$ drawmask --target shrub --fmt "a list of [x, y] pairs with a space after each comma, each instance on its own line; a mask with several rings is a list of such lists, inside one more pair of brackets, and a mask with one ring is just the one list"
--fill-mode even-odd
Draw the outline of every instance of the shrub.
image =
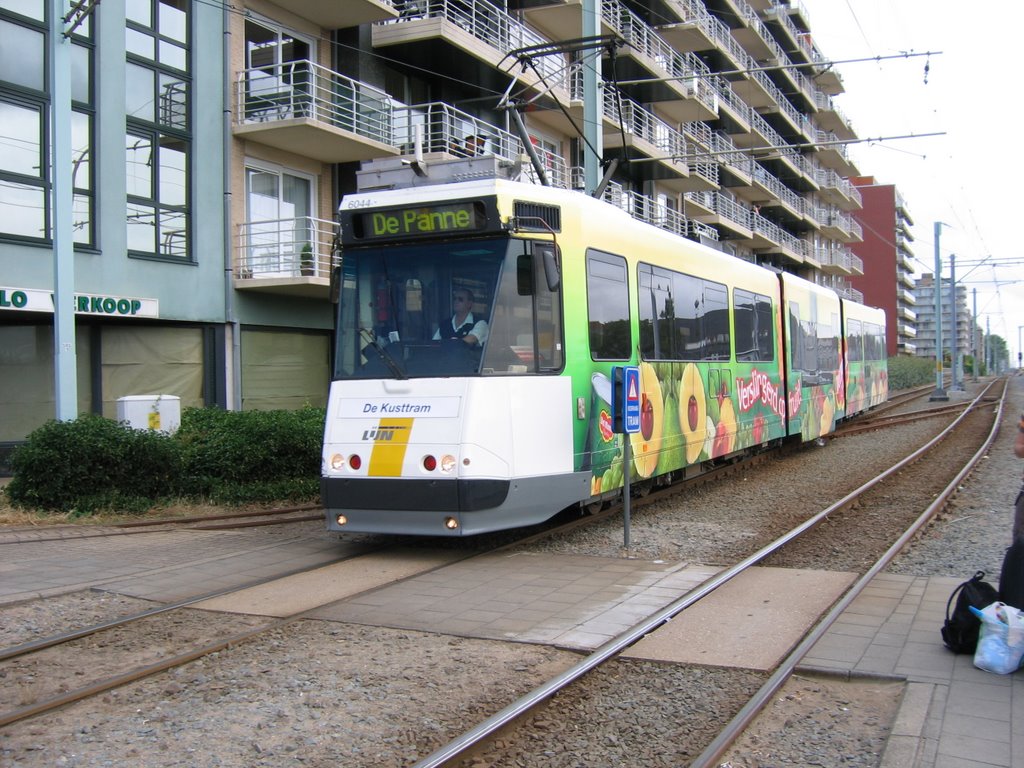
[[177, 498], [208, 499], [217, 503], [233, 504], [314, 498], [318, 492], [324, 409], [304, 408], [297, 411], [229, 412], [214, 408], [184, 410], [180, 430], [173, 436], [147, 430], [136, 430], [97, 415], [84, 415], [73, 421], [51, 421], [29, 435], [26, 443], [15, 450], [10, 461], [13, 477], [5, 492], [16, 506], [83, 515], [102, 510], [141, 513], [161, 502]]
[[135, 430], [100, 416], [86, 414], [73, 421], [50, 421], [29, 435], [26, 443], [14, 450], [10, 462], [14, 477], [5, 490], [13, 504], [47, 510], [87, 514], [102, 508], [138, 511], [149, 506], [149, 500], [175, 493], [179, 466], [177, 445], [166, 434], [144, 430]]
[[319, 478], [325, 409], [304, 408], [297, 411], [263, 411], [231, 412], [214, 409], [186, 409], [182, 416], [181, 427], [175, 436], [181, 448], [183, 485], [192, 493], [210, 494], [214, 488], [226, 485], [270, 484], [300, 479]]
[[935, 361], [924, 358], [905, 356], [898, 356], [887, 359], [889, 390], [899, 390], [926, 384], [930, 381], [934, 381], [935, 375]]

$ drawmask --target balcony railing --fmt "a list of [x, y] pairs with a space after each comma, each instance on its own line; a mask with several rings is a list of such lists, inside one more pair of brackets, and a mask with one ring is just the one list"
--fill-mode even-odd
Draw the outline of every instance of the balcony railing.
[[[483, 0], [394, 0], [394, 6], [399, 12], [399, 18], [382, 22], [380, 24], [400, 24], [426, 18], [441, 18], [457, 26], [472, 36], [504, 54], [526, 47], [549, 44], [548, 40], [524, 25], [514, 17], [492, 4]], [[569, 83], [565, 57], [541, 56], [533, 59], [533, 63], [549, 85], [560, 86], [568, 91]]]
[[[456, 157], [468, 157], [480, 155], [493, 155], [503, 160], [516, 161], [525, 153], [525, 148], [519, 137], [443, 102], [433, 102], [422, 104], [396, 107], [394, 111], [394, 142], [406, 155], [413, 151], [417, 125], [419, 129], [424, 152], [445, 152]], [[567, 162], [558, 154], [539, 146], [535, 146], [549, 185], [569, 189], [570, 176]], [[526, 180], [540, 183], [532, 164], [524, 164], [523, 173]]]
[[392, 100], [384, 91], [345, 76], [307, 60], [299, 60], [272, 66], [250, 68], [239, 73], [236, 85], [236, 120], [240, 123], [260, 123], [304, 118], [313, 120], [388, 144], [393, 144], [392, 129]]
[[680, 53], [674, 49], [638, 16], [616, 0], [604, 0], [601, 5], [603, 20], [616, 31], [635, 49], [654, 61], [658, 68], [689, 91], [689, 95], [713, 112], [717, 112], [717, 100], [713, 89], [707, 79], [710, 74], [710, 68], [692, 52]]
[[308, 217], [298, 217], [285, 219], [250, 221], [241, 223], [236, 241], [234, 276], [239, 279], [260, 278], [289, 278], [310, 277], [329, 278], [333, 260], [336, 224], [331, 221]]
[[620, 124], [625, 134], [633, 134], [654, 146], [664, 161], [668, 163], [684, 162], [688, 151], [688, 145], [683, 134], [634, 101], [616, 93], [611, 87], [605, 87], [603, 101], [604, 115]]
[[720, 216], [747, 229], [752, 229], [754, 212], [731, 197], [714, 191], [705, 192], [689, 192], [685, 194], [685, 199], [689, 200], [700, 206], [713, 211]]
[[624, 210], [634, 218], [690, 239], [703, 238], [718, 241], [718, 232], [711, 227], [689, 219], [681, 213], [659, 202], [653, 198], [625, 189], [619, 183], [611, 182], [605, 188], [602, 199]]

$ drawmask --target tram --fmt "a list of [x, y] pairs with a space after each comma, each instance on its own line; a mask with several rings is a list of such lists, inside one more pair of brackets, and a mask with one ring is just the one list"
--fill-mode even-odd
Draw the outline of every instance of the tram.
[[[577, 192], [508, 180], [494, 158], [476, 158], [449, 166], [434, 165], [428, 178], [405, 166], [372, 164], [359, 173], [360, 190], [343, 198], [339, 214], [344, 257], [334, 279], [338, 302], [335, 357], [325, 425], [321, 492], [330, 531], [462, 536], [538, 523], [569, 507], [593, 508], [621, 495], [625, 471], [638, 491], [703, 472], [714, 464], [791, 439], [814, 440], [833, 430], [852, 405], [862, 410], [886, 398], [885, 358], [877, 359], [877, 332], [884, 334], [884, 314], [842, 299], [827, 288], [738, 259], [638, 220], [611, 204]], [[629, 436], [612, 433], [610, 368], [619, 365], [640, 366], [641, 430]], [[623, 439], [631, 440], [629, 466], [623, 466]]]

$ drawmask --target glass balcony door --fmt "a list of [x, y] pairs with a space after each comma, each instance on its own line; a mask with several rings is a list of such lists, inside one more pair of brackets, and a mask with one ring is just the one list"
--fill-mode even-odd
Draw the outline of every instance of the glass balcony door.
[[247, 240], [245, 265], [252, 277], [300, 277], [315, 259], [316, 243], [312, 220], [314, 183], [311, 178], [269, 168], [246, 167]]
[[284, 119], [304, 116], [311, 99], [311, 74], [308, 63], [315, 60], [315, 42], [297, 37], [286, 30], [249, 19], [245, 21], [246, 116], [257, 119]]

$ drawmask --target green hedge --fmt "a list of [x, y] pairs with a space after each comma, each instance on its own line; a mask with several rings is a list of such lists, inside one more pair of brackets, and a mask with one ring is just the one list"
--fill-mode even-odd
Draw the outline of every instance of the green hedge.
[[888, 372], [888, 385], [890, 391], [910, 388], [923, 385], [935, 380], [935, 361], [930, 359], [907, 356], [889, 357], [887, 362]]
[[83, 515], [101, 510], [139, 513], [165, 502], [180, 498], [230, 504], [314, 498], [318, 494], [324, 409], [306, 408], [295, 411], [266, 411], [232, 412], [209, 408], [184, 410], [180, 429], [172, 436], [147, 430], [138, 430], [96, 415], [84, 415], [73, 421], [51, 421], [29, 435], [25, 444], [15, 449], [9, 462], [14, 476], [4, 491], [15, 506]]

